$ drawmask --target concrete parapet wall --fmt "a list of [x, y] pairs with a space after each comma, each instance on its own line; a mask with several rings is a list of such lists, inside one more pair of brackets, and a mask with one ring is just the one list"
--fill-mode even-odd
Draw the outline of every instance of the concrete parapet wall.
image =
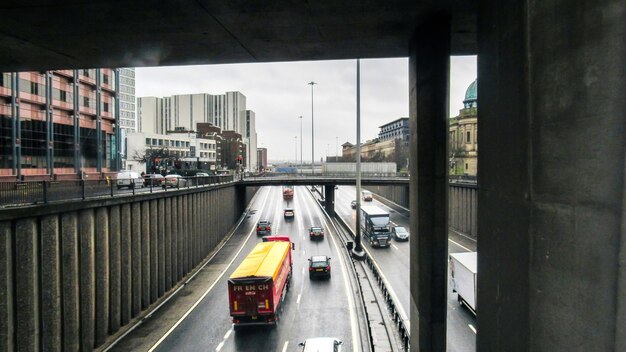
[[199, 265], [233, 227], [257, 189], [221, 185], [211, 188], [195, 189], [102, 200], [96, 200], [5, 210], [0, 215], [0, 350], [49, 351], [91, 350], [105, 343], [109, 336], [116, 333], [144, 311], [151, 308]]

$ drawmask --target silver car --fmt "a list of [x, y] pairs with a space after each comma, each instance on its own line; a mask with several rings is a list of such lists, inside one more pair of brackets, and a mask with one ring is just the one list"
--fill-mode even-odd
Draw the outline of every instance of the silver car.
[[392, 228], [392, 237], [397, 241], [408, 241], [409, 239], [409, 232], [403, 227], [395, 226], [397, 227]]
[[163, 182], [163, 186], [164, 188], [173, 187], [179, 188], [184, 187], [186, 186], [187, 180], [180, 175], [176, 174], [169, 174], [171, 175], [166, 175], [164, 180]]

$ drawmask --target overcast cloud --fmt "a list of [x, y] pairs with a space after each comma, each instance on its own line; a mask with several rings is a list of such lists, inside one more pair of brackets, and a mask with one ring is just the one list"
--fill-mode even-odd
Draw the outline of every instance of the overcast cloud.
[[[136, 70], [136, 97], [155, 96], [160, 97], [173, 95], [198, 93], [221, 94], [227, 91], [240, 91], [247, 97], [247, 109], [255, 111], [258, 147], [267, 147], [269, 160], [294, 160], [296, 153], [295, 137], [297, 136], [297, 157], [300, 158], [300, 120], [298, 116], [303, 115], [303, 160], [311, 162], [311, 86], [306, 84], [312, 80], [318, 83], [314, 87], [315, 160], [340, 153], [340, 145], [347, 141], [356, 143], [356, 60], [351, 60], [331, 61], [216, 65], [140, 68]], [[380, 125], [408, 115], [408, 58], [361, 60], [361, 135], [363, 141], [377, 137]], [[452, 57], [451, 69], [450, 116], [458, 115], [467, 86], [476, 78], [476, 56]]]

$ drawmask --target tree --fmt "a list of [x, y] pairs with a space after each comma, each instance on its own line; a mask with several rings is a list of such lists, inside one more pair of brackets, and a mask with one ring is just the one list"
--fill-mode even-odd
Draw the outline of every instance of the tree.
[[136, 150], [131, 160], [146, 164], [146, 169], [148, 173], [155, 173], [171, 164], [177, 167], [178, 156], [169, 150], [164, 148], [159, 148], [155, 149], [149, 148], [151, 149], [145, 149], [143, 153], [138, 150]]

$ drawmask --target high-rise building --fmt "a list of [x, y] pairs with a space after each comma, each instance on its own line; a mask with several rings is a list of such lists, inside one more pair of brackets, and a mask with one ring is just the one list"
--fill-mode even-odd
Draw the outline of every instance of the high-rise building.
[[247, 167], [249, 171], [257, 171], [257, 139], [255, 121], [255, 112], [250, 110], [246, 110], [246, 129], [245, 127], [246, 134], [243, 142], [247, 145], [247, 151], [246, 155], [248, 155], [247, 163]]
[[268, 155], [267, 154], [267, 148], [258, 148], [257, 151], [257, 158], [258, 164], [257, 171], [262, 171], [267, 169], [268, 164], [267, 159]]
[[120, 93], [116, 90], [118, 70], [106, 69], [61, 70], [38, 72], [0, 73], [0, 176], [8, 178], [55, 178], [100, 177], [105, 173], [117, 169], [121, 163], [119, 156], [119, 138], [116, 138], [115, 124], [119, 113], [116, 109], [116, 97]]
[[126, 134], [131, 133], [138, 132], [136, 113], [135, 88], [135, 68], [121, 68], [119, 71], [119, 88], [120, 120], [120, 128], [125, 131]]
[[410, 138], [409, 119], [408, 117], [401, 117], [401, 118], [394, 120], [379, 127], [380, 129], [378, 139], [381, 141], [385, 141], [393, 139], [397, 139], [401, 140], [404, 144], [408, 146]]
[[159, 134], [163, 134], [167, 131], [166, 124], [166, 120], [164, 119], [163, 98], [153, 97], [141, 97], [137, 99], [138, 133]]

